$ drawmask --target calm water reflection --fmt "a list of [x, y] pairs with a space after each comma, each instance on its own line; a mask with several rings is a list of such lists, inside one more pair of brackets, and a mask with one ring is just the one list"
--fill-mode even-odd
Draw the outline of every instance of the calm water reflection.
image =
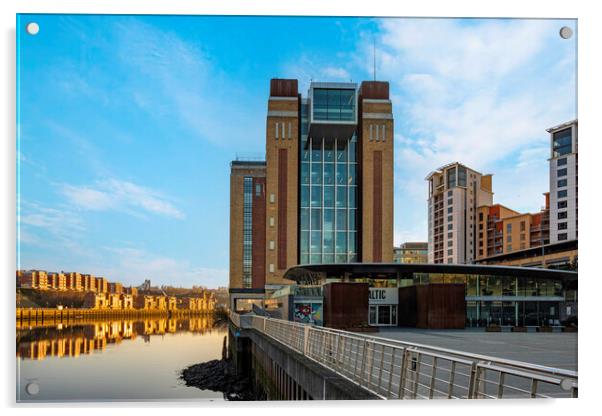
[[198, 399], [223, 400], [223, 393], [199, 390], [193, 387], [186, 387], [179, 378], [179, 371], [190, 365], [221, 358], [224, 339], [228, 329], [223, 325], [215, 326], [215, 318], [208, 316], [191, 319], [152, 319], [140, 321], [110, 321], [70, 325], [59, 325], [43, 327], [18, 326], [16, 344], [17, 366], [17, 401], [77, 401]]

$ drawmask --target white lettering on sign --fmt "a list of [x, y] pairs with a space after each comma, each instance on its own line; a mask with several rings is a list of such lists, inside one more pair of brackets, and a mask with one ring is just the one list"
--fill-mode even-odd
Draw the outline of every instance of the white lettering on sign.
[[398, 305], [398, 288], [369, 288], [369, 304], [391, 304]]

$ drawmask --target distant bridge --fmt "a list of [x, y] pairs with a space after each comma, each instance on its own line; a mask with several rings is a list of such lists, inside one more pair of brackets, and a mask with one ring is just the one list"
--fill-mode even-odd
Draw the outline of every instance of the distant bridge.
[[[255, 361], [259, 360], [264, 376], [272, 386], [274, 399], [408, 399], [461, 398], [470, 399], [493, 398], [547, 398], [578, 397], [578, 372], [435, 347], [410, 343], [248, 314], [243, 316], [232, 312], [229, 319], [243, 338], [245, 331], [254, 343]], [[299, 377], [299, 362], [304, 360], [321, 369], [322, 377], [308, 377], [305, 371]], [[265, 351], [266, 340], [277, 347], [279, 354]], [[307, 393], [318, 385], [324, 386], [321, 390], [313, 394]], [[287, 354], [293, 357], [300, 357], [292, 363]]]

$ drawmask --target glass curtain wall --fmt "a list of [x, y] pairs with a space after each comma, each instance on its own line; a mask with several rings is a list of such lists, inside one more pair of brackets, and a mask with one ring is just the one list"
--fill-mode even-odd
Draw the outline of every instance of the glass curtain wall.
[[[307, 136], [307, 128], [302, 126], [302, 137], [300, 141], [300, 191], [300, 264], [343, 263], [358, 261], [357, 250], [358, 243], [357, 230], [358, 204], [357, 181], [357, 139], [355, 133], [350, 139], [330, 138], [313, 138]], [[307, 107], [305, 103], [302, 107], [302, 124], [307, 125]]]
[[243, 271], [242, 282], [244, 288], [251, 288], [252, 284], [252, 209], [253, 187], [253, 177], [244, 177], [243, 182]]

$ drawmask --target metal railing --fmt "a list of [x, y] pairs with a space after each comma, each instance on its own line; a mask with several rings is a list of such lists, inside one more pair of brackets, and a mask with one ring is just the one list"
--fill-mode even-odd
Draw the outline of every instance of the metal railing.
[[[516, 361], [405, 342], [270, 318], [246, 315], [242, 323], [242, 328], [251, 328], [276, 340], [288, 347], [384, 399], [483, 398], [546, 398], [577, 397], [578, 387], [578, 372]], [[232, 314], [232, 322], [242, 321]]]

